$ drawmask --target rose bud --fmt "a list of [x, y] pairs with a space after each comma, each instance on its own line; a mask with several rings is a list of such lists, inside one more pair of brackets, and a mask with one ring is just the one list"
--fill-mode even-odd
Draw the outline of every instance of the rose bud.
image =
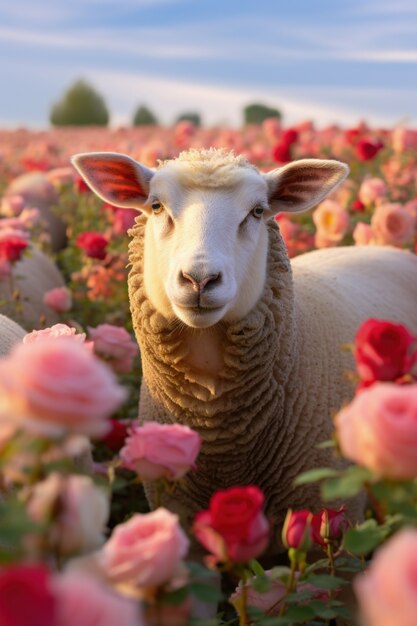
[[282, 532], [282, 540], [285, 547], [289, 549], [292, 548], [302, 551], [307, 551], [311, 546], [313, 537], [312, 530], [312, 526], [313, 514], [307, 510], [303, 510], [293, 511], [289, 509], [286, 516]]

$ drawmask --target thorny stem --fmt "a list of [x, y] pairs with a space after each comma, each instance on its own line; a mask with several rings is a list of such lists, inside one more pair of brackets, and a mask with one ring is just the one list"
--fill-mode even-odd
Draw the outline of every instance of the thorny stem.
[[243, 584], [242, 588], [242, 592], [240, 601], [241, 601], [239, 616], [239, 626], [248, 626], [249, 624], [247, 613], [247, 599], [248, 595], [247, 591], [246, 576], [244, 575], [242, 579]]
[[286, 606], [286, 602], [285, 601], [286, 597], [294, 591], [296, 586], [296, 580], [297, 562], [296, 558], [291, 558], [291, 566], [289, 578], [287, 583], [285, 595], [275, 604], [268, 610], [269, 615], [277, 605], [282, 602], [282, 605], [279, 614], [280, 618], [284, 614]]

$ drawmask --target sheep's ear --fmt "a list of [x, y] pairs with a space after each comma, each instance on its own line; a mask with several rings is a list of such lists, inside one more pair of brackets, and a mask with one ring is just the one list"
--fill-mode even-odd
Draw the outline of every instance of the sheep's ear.
[[91, 189], [102, 199], [106, 202], [119, 207], [141, 209], [149, 193], [149, 184], [154, 172], [126, 155], [108, 152], [92, 152], [74, 155], [70, 161]]
[[273, 213], [282, 212], [301, 212], [313, 207], [323, 200], [331, 191], [345, 179], [349, 172], [348, 166], [344, 163], [332, 160], [304, 159], [286, 165], [281, 168], [272, 171], [264, 175], [267, 182], [270, 207]]

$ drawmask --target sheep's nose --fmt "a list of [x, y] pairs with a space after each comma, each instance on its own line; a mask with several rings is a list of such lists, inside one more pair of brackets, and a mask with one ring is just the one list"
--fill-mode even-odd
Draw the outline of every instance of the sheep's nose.
[[192, 274], [182, 271], [181, 273], [182, 279], [191, 283], [192, 287], [195, 292], [200, 293], [208, 286], [214, 286], [220, 282], [221, 278], [221, 273], [211, 274], [202, 279], [198, 276], [193, 276]]

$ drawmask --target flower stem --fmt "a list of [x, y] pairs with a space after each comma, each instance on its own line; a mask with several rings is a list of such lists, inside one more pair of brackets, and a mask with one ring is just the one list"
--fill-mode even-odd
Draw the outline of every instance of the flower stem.
[[385, 513], [383, 507], [376, 497], [372, 491], [371, 485], [367, 482], [365, 482], [364, 485], [369, 501], [375, 514], [376, 519], [379, 524], [382, 525], [385, 523]]

